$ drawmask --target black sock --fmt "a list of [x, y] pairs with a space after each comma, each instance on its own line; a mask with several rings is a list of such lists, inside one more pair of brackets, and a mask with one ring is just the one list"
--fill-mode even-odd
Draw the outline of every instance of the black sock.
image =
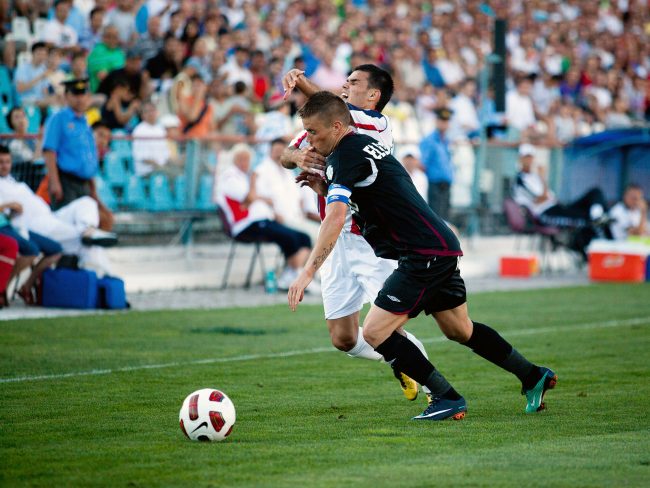
[[460, 396], [447, 381], [426, 358], [416, 346], [404, 336], [395, 332], [375, 349], [378, 353], [382, 354], [387, 362], [390, 362], [395, 369], [407, 375], [422, 385], [427, 386], [434, 397], [447, 397], [454, 400], [459, 399]]
[[475, 353], [518, 377], [524, 387], [534, 373], [537, 367], [526, 359], [493, 329], [486, 325], [478, 322], [473, 322], [473, 332], [471, 337], [464, 345], [472, 349]]

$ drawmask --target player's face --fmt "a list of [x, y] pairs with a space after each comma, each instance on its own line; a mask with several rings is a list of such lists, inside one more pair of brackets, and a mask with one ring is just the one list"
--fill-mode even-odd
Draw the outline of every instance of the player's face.
[[11, 171], [12, 162], [10, 154], [0, 153], [0, 177], [5, 177], [9, 175]]
[[337, 138], [337, 134], [335, 128], [329, 123], [325, 123], [317, 117], [310, 117], [308, 118], [303, 118], [303, 126], [307, 133], [307, 138], [309, 143], [314, 149], [318, 153], [324, 156], [328, 156], [334, 148]]
[[[368, 88], [368, 81], [369, 73], [362, 71], [353, 71], [348, 77], [342, 88], [341, 98], [346, 102], [363, 109], [374, 109], [379, 98], [378, 94], [379, 90]], [[374, 98], [370, 97], [374, 94]]]

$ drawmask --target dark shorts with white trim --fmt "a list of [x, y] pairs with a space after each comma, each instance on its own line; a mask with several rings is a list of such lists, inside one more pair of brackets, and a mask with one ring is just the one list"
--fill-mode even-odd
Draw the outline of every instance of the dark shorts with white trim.
[[427, 314], [453, 309], [466, 302], [466, 289], [458, 267], [460, 257], [453, 256], [412, 257], [399, 258], [397, 269], [387, 278], [374, 303], [378, 307], [397, 315], [403, 315], [408, 314], [409, 318], [413, 318], [423, 311]]

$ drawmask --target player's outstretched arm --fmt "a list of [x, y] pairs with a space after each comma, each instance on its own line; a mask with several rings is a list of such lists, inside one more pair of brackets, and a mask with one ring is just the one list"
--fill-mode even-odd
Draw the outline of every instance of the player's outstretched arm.
[[285, 74], [282, 80], [283, 87], [285, 91], [284, 97], [285, 101], [296, 87], [298, 89], [309, 98], [315, 93], [322, 89], [310, 81], [309, 81], [302, 70], [292, 69]]
[[284, 168], [291, 169], [300, 168], [301, 170], [313, 173], [320, 172], [324, 172], [326, 161], [325, 157], [317, 153], [312, 147], [308, 147], [301, 149], [290, 146], [284, 149], [280, 161]]
[[326, 212], [326, 216], [321, 226], [316, 243], [303, 269], [298, 277], [291, 285], [288, 292], [288, 300], [291, 310], [295, 311], [298, 305], [304, 297], [304, 291], [311, 281], [317, 271], [330, 254], [344, 225], [347, 211], [347, 204], [340, 202], [333, 202], [327, 205]]

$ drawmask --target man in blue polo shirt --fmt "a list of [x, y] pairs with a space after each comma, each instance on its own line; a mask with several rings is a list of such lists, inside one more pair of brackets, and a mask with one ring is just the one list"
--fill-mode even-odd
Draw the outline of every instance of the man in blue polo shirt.
[[44, 134], [43, 151], [49, 178], [49, 192], [51, 200], [51, 206], [55, 210], [82, 196], [94, 196], [94, 187], [92, 179], [97, 173], [99, 168], [97, 152], [92, 131], [85, 118], [85, 114], [90, 102], [87, 79], [75, 79], [64, 82], [66, 89], [66, 102], [68, 106], [52, 116], [45, 128]]
[[445, 220], [449, 221], [450, 199], [450, 189], [453, 178], [453, 165], [449, 143], [446, 133], [449, 127], [449, 123], [452, 113], [450, 109], [442, 108], [435, 111], [437, 116], [435, 129], [420, 142], [421, 161], [425, 169], [429, 183], [428, 196], [428, 202], [433, 211]]

